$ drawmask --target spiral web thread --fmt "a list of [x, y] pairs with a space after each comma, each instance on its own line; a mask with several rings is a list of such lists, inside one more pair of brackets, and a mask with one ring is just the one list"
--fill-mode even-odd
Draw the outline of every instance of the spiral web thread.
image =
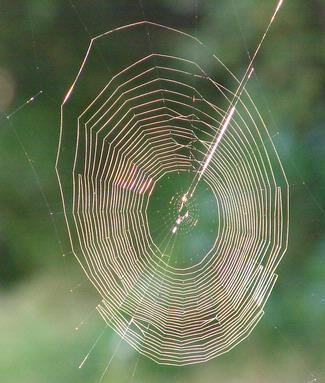
[[[158, 363], [180, 365], [202, 362], [228, 351], [249, 335], [263, 314], [263, 308], [276, 280], [275, 270], [287, 246], [288, 216], [288, 186], [282, 166], [262, 118], [244, 86], [252, 73], [252, 67], [246, 72], [244, 85], [217, 57], [211, 55], [200, 41], [182, 32], [154, 23], [143, 21], [114, 30], [92, 39], [83, 64], [62, 105], [61, 133], [57, 164], [57, 169], [72, 248], [83, 269], [103, 298], [97, 310], [108, 325], [137, 350]], [[197, 256], [188, 249], [182, 253], [182, 241], [200, 240], [197, 233], [204, 236], [209, 223], [203, 224], [205, 218], [201, 205], [204, 198], [215, 201], [216, 230], [209, 237], [208, 245]], [[117, 41], [129, 48], [127, 60], [113, 60], [110, 55]], [[103, 65], [92, 59], [97, 43], [108, 56]], [[170, 184], [166, 201], [161, 194], [168, 179]], [[202, 193], [197, 189], [204, 184]], [[218, 78], [227, 79], [222, 84]]]

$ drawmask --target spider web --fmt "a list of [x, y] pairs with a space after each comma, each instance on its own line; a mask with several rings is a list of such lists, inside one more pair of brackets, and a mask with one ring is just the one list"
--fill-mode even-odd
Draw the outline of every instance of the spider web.
[[[102, 300], [97, 308], [104, 321], [140, 353], [159, 363], [181, 365], [203, 362], [228, 351], [248, 336], [263, 314], [263, 308], [276, 280], [275, 271], [286, 249], [288, 228], [288, 184], [281, 163], [263, 120], [245, 87], [253, 73], [253, 57], [242, 79], [238, 79], [223, 63], [222, 59], [212, 54], [201, 41], [181, 31], [148, 21], [143, 21], [112, 30], [92, 39], [81, 67], [61, 106], [61, 133], [56, 166], [72, 249], [87, 276], [100, 293]], [[127, 58], [119, 58], [114, 47], [123, 45], [128, 53]], [[267, 29], [256, 52], [263, 42]]]

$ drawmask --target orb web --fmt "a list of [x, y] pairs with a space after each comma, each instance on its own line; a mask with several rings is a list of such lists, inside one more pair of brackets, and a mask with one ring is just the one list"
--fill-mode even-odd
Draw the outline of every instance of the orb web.
[[62, 103], [60, 144], [58, 151], [57, 168], [66, 220], [73, 251], [85, 273], [101, 295], [101, 304], [96, 308], [106, 323], [134, 348], [158, 363], [180, 365], [203, 362], [228, 351], [248, 336], [263, 314], [263, 308], [276, 280], [275, 270], [286, 248], [288, 223], [288, 186], [282, 166], [264, 122], [248, 92], [244, 89], [236, 101], [236, 107], [230, 108], [240, 82], [232, 72], [197, 39], [183, 32], [151, 22], [144, 21], [113, 30], [92, 39], [78, 74]]

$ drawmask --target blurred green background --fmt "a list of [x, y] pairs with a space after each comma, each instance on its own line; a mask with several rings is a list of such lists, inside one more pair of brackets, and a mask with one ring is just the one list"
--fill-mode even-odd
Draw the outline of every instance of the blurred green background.
[[[54, 166], [58, 140], [61, 102], [79, 67], [88, 46], [90, 38], [115, 27], [143, 19], [141, 8], [137, 1], [2, 0], [0, 6], [1, 43], [0, 48], [0, 246], [0, 383], [29, 382], [98, 382], [119, 340], [97, 315], [95, 307], [99, 300], [98, 294], [85, 279], [69, 249]], [[239, 382], [285, 382], [292, 383], [325, 382], [325, 305], [324, 170], [321, 164], [325, 152], [324, 117], [324, 28], [325, 10], [323, 1], [285, 1], [256, 62], [257, 84], [252, 95], [266, 122], [287, 172], [290, 186], [291, 207], [289, 248], [278, 270], [278, 281], [266, 308], [265, 315], [250, 337], [229, 353], [205, 364], [178, 368], [159, 366], [138, 355], [126, 344], [121, 343], [103, 382]], [[146, 19], [162, 23], [195, 34], [211, 48], [234, 72], [248, 63], [247, 50], [253, 51], [276, 5], [273, 1], [251, 0], [176, 0], [142, 1]], [[79, 364], [103, 329], [103, 334], [83, 368], [78, 370]], [[127, 53], [124, 46], [119, 46], [120, 57]], [[35, 101], [27, 101], [35, 94]]]

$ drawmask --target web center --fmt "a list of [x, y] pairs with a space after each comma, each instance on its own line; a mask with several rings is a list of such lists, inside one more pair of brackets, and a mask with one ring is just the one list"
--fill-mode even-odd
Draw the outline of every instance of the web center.
[[202, 179], [193, 195], [189, 199], [186, 194], [193, 175], [185, 172], [181, 173], [176, 172], [164, 176], [157, 182], [149, 200], [147, 214], [151, 237], [161, 254], [162, 260], [170, 266], [181, 268], [187, 268], [195, 265], [203, 260], [214, 246], [218, 238], [220, 221], [218, 203], [215, 194], [207, 183]]

